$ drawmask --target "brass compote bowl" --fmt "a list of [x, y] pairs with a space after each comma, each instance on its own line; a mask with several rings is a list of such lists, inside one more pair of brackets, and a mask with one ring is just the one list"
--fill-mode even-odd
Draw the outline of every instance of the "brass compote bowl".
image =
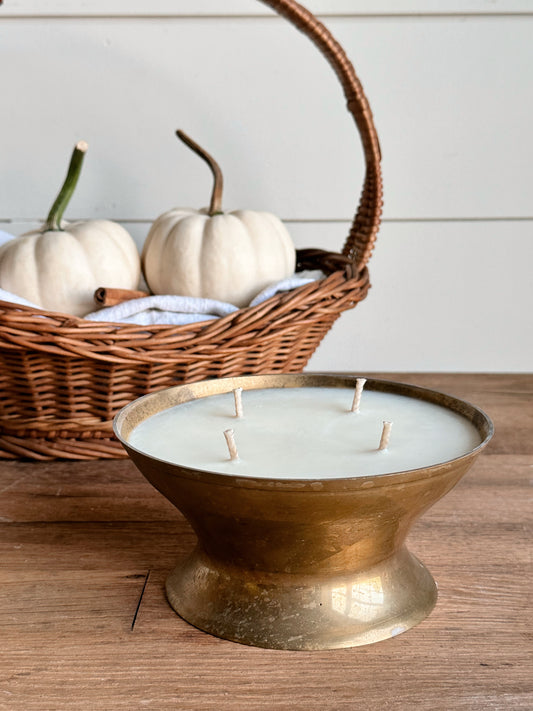
[[246, 644], [269, 648], [304, 650], [350, 647], [380, 641], [405, 631], [422, 621], [432, 611], [437, 599], [436, 585], [427, 568], [406, 548], [405, 539], [413, 522], [461, 479], [494, 433], [490, 419], [473, 405], [431, 390], [388, 381], [368, 380], [364, 388], [403, 395], [437, 404], [461, 414], [477, 428], [482, 443], [464, 456], [439, 464], [397, 473], [333, 479], [271, 479], [213, 473], [166, 462], [135, 449], [127, 442], [131, 431], [143, 420], [174, 405], [205, 396], [243, 389], [286, 387], [355, 387], [356, 378], [334, 375], [300, 374], [252, 376], [205, 381], [164, 390], [139, 398], [121, 410], [115, 418], [115, 433], [145, 478], [182, 512], [199, 538], [195, 550], [170, 573], [166, 585], [168, 600], [177, 613], [190, 623], [212, 635]]

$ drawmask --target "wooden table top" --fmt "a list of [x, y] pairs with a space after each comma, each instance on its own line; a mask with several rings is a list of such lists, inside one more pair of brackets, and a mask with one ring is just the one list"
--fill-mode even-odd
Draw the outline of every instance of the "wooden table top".
[[383, 377], [423, 385], [461, 397], [484, 409], [493, 418], [497, 434], [460, 484], [421, 518], [409, 535], [409, 549], [427, 565], [440, 586], [437, 606], [426, 621], [398, 637], [369, 646], [323, 652], [287, 652], [247, 647], [204, 634], [178, 617], [166, 602], [163, 583], [167, 574], [194, 544], [194, 536], [181, 515], [149, 484], [127, 459], [108, 462], [35, 462], [9, 461], [0, 463], [0, 709], [14, 711], [178, 709], [191, 710], [371, 709], [380, 710], [533, 709], [532, 583], [533, 375], [379, 374]]

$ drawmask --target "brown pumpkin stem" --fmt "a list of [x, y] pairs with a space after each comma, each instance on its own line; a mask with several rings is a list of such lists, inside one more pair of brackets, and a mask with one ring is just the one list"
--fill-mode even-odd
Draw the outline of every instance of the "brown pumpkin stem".
[[210, 168], [214, 178], [214, 183], [208, 212], [210, 216], [222, 213], [223, 174], [216, 160], [186, 134], [181, 130], [178, 129], [175, 134], [192, 150], [207, 163]]

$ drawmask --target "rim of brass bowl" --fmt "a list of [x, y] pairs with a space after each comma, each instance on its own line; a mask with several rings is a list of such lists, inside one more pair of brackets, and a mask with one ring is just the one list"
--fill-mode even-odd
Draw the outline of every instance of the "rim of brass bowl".
[[160, 412], [180, 404], [207, 396], [231, 392], [236, 388], [251, 389], [306, 387], [324, 387], [355, 388], [358, 375], [341, 375], [326, 373], [304, 373], [300, 374], [275, 374], [253, 375], [200, 381], [176, 386], [144, 395], [125, 406], [114, 416], [113, 425], [114, 433], [128, 453], [163, 464], [173, 476], [211, 481], [217, 485], [240, 486], [257, 489], [278, 489], [301, 491], [321, 489], [327, 491], [388, 486], [395, 480], [400, 483], [437, 476], [448, 471], [459, 462], [475, 458], [488, 443], [494, 434], [494, 424], [485, 412], [469, 402], [436, 390], [391, 380], [366, 378], [365, 390], [397, 394], [426, 401], [449, 409], [463, 416], [475, 426], [481, 438], [480, 444], [466, 454], [425, 467], [382, 474], [359, 475], [351, 477], [305, 478], [293, 479], [232, 474], [191, 468], [159, 458], [135, 448], [128, 441], [129, 434], [144, 420]]

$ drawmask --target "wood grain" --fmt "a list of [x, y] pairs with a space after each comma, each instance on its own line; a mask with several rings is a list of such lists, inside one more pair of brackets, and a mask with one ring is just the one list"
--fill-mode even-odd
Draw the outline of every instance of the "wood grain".
[[194, 535], [182, 517], [144, 479], [128, 461], [56, 463], [5, 462], [0, 465], [0, 709], [12, 711], [182, 709], [194, 711], [268, 709], [346, 709], [497, 710], [533, 708], [531, 617], [531, 593], [533, 509], [531, 505], [533, 382], [532, 375], [380, 375], [455, 393], [485, 409], [496, 422], [494, 441], [459, 485], [420, 519], [410, 535], [410, 547], [429, 567], [439, 584], [439, 603], [428, 619], [404, 635], [372, 646], [327, 652], [284, 652], [249, 648], [206, 635], [181, 620], [166, 603], [163, 586], [168, 570], [194, 546]]

